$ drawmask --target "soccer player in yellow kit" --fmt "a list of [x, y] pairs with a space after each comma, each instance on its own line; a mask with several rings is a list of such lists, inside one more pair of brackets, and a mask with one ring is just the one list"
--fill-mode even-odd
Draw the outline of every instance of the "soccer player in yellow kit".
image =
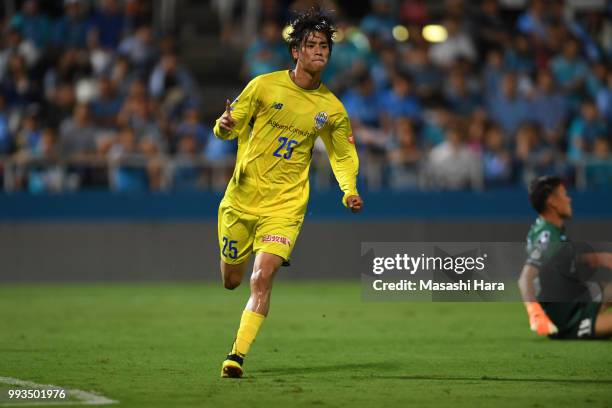
[[280, 266], [287, 263], [302, 225], [309, 194], [309, 168], [315, 140], [319, 137], [323, 140], [335, 175], [344, 194], [342, 203], [356, 213], [362, 208], [363, 202], [356, 189], [356, 181], [359, 164], [349, 119], [343, 105], [321, 82], [321, 76], [330, 56], [334, 29], [332, 21], [317, 7], [297, 16], [291, 24], [293, 30], [289, 36], [289, 50], [296, 65], [294, 69], [275, 72], [259, 76], [252, 80], [233, 103], [226, 101], [226, 111], [216, 122], [213, 133], [221, 139], [238, 139], [237, 163], [219, 208], [218, 233], [221, 256], [220, 268], [225, 289], [233, 289], [241, 283], [251, 252], [256, 254], [250, 285], [251, 293], [242, 316], [237, 334], [231, 350], [222, 365], [221, 376], [237, 378], [243, 376], [243, 360], [268, 312], [273, 279]]

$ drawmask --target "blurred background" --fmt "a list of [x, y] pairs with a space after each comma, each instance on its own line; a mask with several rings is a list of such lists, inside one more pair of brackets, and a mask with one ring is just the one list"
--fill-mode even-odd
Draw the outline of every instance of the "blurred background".
[[[216, 207], [234, 166], [235, 143], [216, 140], [210, 131], [227, 98], [233, 99], [252, 77], [292, 66], [283, 36], [291, 13], [319, 4], [335, 13], [338, 25], [331, 60], [323, 80], [343, 102], [351, 118], [361, 162], [359, 188], [366, 201], [365, 213], [351, 218], [339, 204], [340, 196], [322, 144], [313, 151], [310, 211], [295, 254], [299, 274], [329, 276], [354, 277], [360, 242], [377, 240], [522, 241], [533, 214], [528, 206], [525, 186], [534, 176], [554, 173], [564, 178], [575, 198], [577, 238], [608, 240], [612, 217], [612, 1], [597, 0], [359, 0], [353, 1], [213, 0], [4, 0], [0, 17], [0, 257], [5, 260], [0, 280], [71, 280], [217, 277]], [[355, 258], [347, 265], [338, 263], [338, 256]]]

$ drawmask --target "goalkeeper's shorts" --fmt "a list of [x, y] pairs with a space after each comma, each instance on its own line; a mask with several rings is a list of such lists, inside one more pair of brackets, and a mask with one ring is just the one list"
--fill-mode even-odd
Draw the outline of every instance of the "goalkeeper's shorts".
[[[599, 302], [578, 303], [579, 307], [576, 308], [576, 302], [567, 302], [567, 307], [569, 308], [576, 309], [569, 320], [560, 325], [555, 322], [559, 331], [558, 333], [548, 336], [552, 339], [591, 339], [595, 338], [595, 326], [596, 320], [601, 308], [601, 303]], [[565, 305], [565, 303], [555, 305], [558, 307]]]

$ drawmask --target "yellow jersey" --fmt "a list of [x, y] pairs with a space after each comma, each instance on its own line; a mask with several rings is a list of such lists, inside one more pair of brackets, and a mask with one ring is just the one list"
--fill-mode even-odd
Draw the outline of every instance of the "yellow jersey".
[[359, 163], [348, 115], [342, 103], [322, 84], [315, 90], [302, 89], [294, 83], [288, 70], [261, 75], [253, 79], [231, 105], [231, 114], [236, 123], [231, 132], [220, 129], [220, 118], [215, 122], [214, 133], [217, 137], [226, 140], [238, 138], [237, 162], [231, 179], [228, 184], [223, 201], [234, 208], [255, 215], [290, 217], [304, 217], [309, 195], [309, 170], [314, 144], [318, 136], [324, 142], [333, 171], [344, 194], [342, 201], [346, 206], [346, 197], [357, 195], [356, 182]]

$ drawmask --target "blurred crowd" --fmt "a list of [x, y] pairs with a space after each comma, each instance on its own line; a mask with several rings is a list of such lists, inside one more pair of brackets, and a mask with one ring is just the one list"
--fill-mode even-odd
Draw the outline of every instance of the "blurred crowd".
[[[531, 0], [517, 8], [503, 7], [498, 0], [442, 0], [438, 2], [419, 0], [371, 0], [368, 13], [355, 22], [346, 15], [350, 2], [323, 1], [325, 7], [336, 11], [339, 28], [324, 81], [341, 99], [350, 115], [361, 159], [361, 184], [370, 189], [386, 188], [401, 189], [425, 188], [436, 189], [490, 188], [519, 185], [539, 174], [554, 173], [583, 188], [612, 188], [612, 64], [612, 2], [589, 2], [588, 7], [576, 8], [581, 2], [554, 0]], [[244, 53], [243, 75], [246, 80], [263, 73], [290, 67], [282, 34], [286, 8], [278, 1], [261, 1], [259, 13], [259, 35]], [[288, 9], [308, 8], [315, 1], [294, 1]]]
[[[373, 0], [366, 2], [322, 0], [210, 0], [220, 19], [219, 46], [243, 52], [242, 82], [264, 73], [292, 67], [282, 32], [291, 10], [303, 10], [317, 3], [335, 12], [338, 28], [330, 62], [323, 81], [340, 97], [350, 115], [361, 160], [360, 186], [369, 189], [479, 189], [521, 185], [536, 174], [559, 173], [569, 184], [590, 188], [612, 188], [612, 2], [556, 0], [482, 0]], [[222, 188], [231, 172], [236, 146], [213, 137], [210, 120], [201, 120], [202, 106], [221, 102], [205, 101], [173, 35], [161, 35], [153, 25], [153, 0], [16, 0], [17, 9], [1, 22], [0, 75], [0, 181], [5, 189], [37, 192], [99, 188], [127, 191], [168, 189]], [[321, 145], [314, 154], [314, 188], [323, 188], [334, 183]], [[363, 3], [363, 11], [356, 16], [353, 9]], [[239, 19], [241, 13], [250, 19], [248, 24]]]
[[152, 0], [80, 0], [50, 1], [26, 0], [18, 3], [18, 9], [3, 22], [0, 55], [0, 157], [5, 165], [0, 167], [0, 176], [6, 189], [38, 192], [85, 188], [112, 188], [120, 191], [155, 190], [171, 184], [173, 188], [198, 188], [203, 183], [202, 163], [226, 163], [233, 155], [234, 145], [217, 142], [200, 118], [201, 96], [192, 73], [183, 63], [174, 37], [159, 35], [152, 25]]

